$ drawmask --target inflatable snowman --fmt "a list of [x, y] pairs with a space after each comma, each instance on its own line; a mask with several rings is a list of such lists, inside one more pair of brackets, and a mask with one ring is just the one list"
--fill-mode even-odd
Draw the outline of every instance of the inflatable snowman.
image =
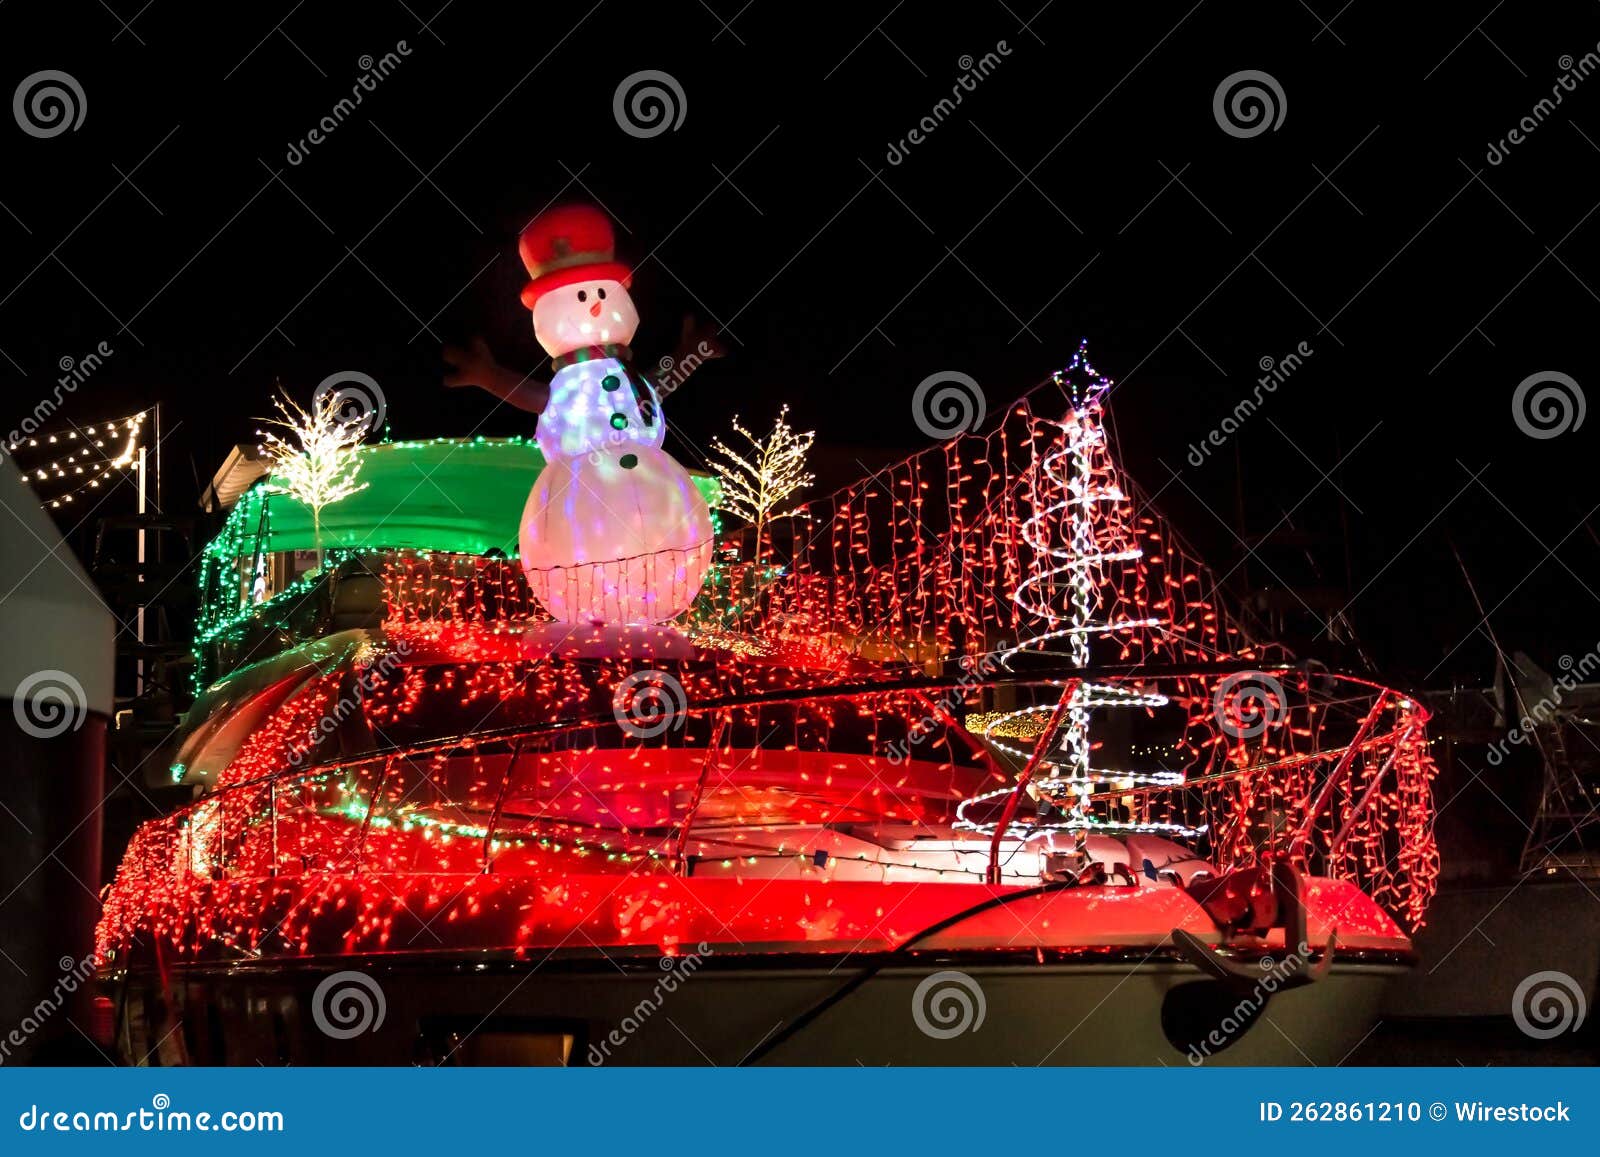
[[656, 389], [626, 365], [639, 318], [628, 291], [632, 269], [615, 260], [612, 226], [601, 212], [585, 205], [546, 210], [524, 230], [518, 247], [531, 279], [522, 292], [538, 342], [554, 359], [548, 402], [538, 419], [536, 438], [546, 463], [526, 503], [520, 526], [521, 561], [532, 591], [559, 622], [631, 625], [665, 622], [684, 612], [697, 596], [712, 559], [713, 531], [709, 508], [685, 469], [662, 448], [666, 430]]

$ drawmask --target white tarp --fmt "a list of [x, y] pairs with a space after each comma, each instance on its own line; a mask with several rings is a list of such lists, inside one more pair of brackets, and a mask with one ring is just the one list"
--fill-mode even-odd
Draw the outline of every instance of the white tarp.
[[[88, 577], [8, 455], [0, 454], [0, 697], [61, 700], [61, 687], [81, 686], [83, 708], [110, 716], [113, 708], [114, 620]], [[72, 682], [54, 678], [58, 673], [68, 676]]]

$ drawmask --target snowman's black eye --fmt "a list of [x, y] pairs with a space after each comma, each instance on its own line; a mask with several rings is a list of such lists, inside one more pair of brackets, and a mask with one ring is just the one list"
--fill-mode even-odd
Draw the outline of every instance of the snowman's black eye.
[[603, 288], [598, 288], [596, 292], [599, 299], [604, 301], [606, 298], [606, 294]]
[[580, 303], [585, 302], [587, 299], [586, 291], [580, 290], [577, 294], [577, 298]]

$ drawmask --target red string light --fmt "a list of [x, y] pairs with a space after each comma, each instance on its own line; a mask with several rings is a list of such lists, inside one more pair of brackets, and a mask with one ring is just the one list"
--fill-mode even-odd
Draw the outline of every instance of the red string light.
[[[916, 899], [928, 885], [982, 883], [990, 839], [963, 838], [950, 827], [963, 800], [1011, 788], [1034, 705], [1056, 703], [1067, 672], [1003, 672], [993, 660], [1027, 642], [1072, 582], [1026, 523], [1068, 491], [1043, 465], [1100, 414], [1070, 372], [1010, 408], [992, 432], [959, 436], [810, 505], [772, 580], [716, 579], [678, 627], [636, 628], [608, 652], [585, 627], [555, 644], [515, 562], [400, 551], [375, 564], [387, 596], [384, 627], [368, 650], [289, 686], [197, 803], [137, 831], [108, 894], [96, 941], [104, 959], [149, 935], [185, 957], [432, 950], [444, 946], [530, 951], [558, 947], [580, 931], [592, 944], [672, 946], [708, 937], [796, 950], [855, 937], [894, 942], [949, 899]], [[1064, 647], [1088, 686], [1107, 689], [1170, 756], [1142, 775], [1121, 740], [1094, 733], [1094, 788], [1079, 801], [1084, 814], [1120, 830], [1201, 830], [1207, 857], [1222, 871], [1277, 856], [1363, 891], [1377, 907], [1340, 920], [1386, 936], [1386, 911], [1410, 930], [1420, 926], [1438, 881], [1424, 708], [1368, 682], [1298, 669], [1221, 605], [1210, 572], [1106, 455], [1096, 457], [1090, 485], [1107, 488], [1098, 542], [1119, 542], [1116, 564], [1093, 569], [1093, 615], [1107, 629]], [[618, 687], [647, 669], [680, 691], [669, 727], [642, 737], [612, 702]], [[957, 723], [975, 710], [1010, 717], [1017, 736], [981, 743]], [[1263, 677], [1264, 695], [1242, 705], [1223, 694], [1227, 678], [1253, 668]], [[1000, 881], [1027, 882], [1014, 860]]]

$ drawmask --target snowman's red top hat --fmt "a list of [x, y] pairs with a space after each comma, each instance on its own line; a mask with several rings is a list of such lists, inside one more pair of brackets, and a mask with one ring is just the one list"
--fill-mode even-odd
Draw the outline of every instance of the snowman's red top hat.
[[613, 228], [604, 213], [590, 205], [570, 205], [551, 208], [540, 214], [523, 231], [519, 240], [519, 251], [531, 279], [521, 292], [522, 303], [531, 310], [540, 297], [553, 290], [581, 281], [612, 280], [630, 286], [632, 269], [626, 264], [616, 261]]

